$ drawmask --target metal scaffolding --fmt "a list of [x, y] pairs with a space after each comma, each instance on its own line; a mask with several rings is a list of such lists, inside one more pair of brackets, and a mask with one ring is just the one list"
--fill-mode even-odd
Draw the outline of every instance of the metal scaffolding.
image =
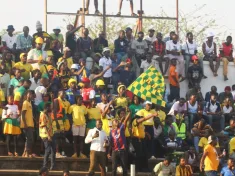
[[179, 9], [178, 11], [179, 4], [179, 0], [176, 0], [176, 17], [166, 17], [148, 16], [143, 16], [144, 11], [143, 10], [143, 0], [140, 0], [140, 10], [138, 10], [138, 16], [129, 16], [125, 15], [119, 16], [106, 14], [106, 0], [103, 0], [103, 13], [102, 15], [90, 14], [85, 14], [85, 0], [83, 0], [83, 6], [80, 13], [74, 13], [56, 12], [48, 12], [47, 9], [47, 0], [44, 0], [44, 19], [45, 29], [47, 32], [47, 15], [70, 15], [77, 16], [77, 17], [81, 16], [82, 18], [83, 23], [85, 24], [85, 16], [102, 17], [103, 19], [103, 30], [106, 34], [106, 19], [107, 17], [120, 18], [134, 18], [138, 19], [138, 31], [142, 31], [142, 27], [143, 23], [142, 24], [143, 19], [152, 19], [171, 20], [176, 20], [176, 32], [179, 33]]

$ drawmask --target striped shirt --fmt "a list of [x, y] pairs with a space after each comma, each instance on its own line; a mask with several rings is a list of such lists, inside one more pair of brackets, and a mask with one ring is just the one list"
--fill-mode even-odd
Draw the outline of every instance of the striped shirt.
[[110, 132], [110, 142], [112, 146], [112, 150], [115, 151], [124, 150], [126, 145], [125, 129], [126, 128], [124, 124], [122, 124], [119, 128], [115, 129], [112, 129]]

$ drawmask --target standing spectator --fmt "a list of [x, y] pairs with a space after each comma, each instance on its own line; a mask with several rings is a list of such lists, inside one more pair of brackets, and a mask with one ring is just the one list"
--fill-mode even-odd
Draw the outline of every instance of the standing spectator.
[[171, 164], [171, 159], [168, 157], [166, 157], [163, 162], [158, 163], [154, 168], [153, 171], [155, 175], [160, 176], [166, 176], [175, 175], [175, 169]]
[[117, 60], [119, 64], [120, 63], [122, 58], [126, 53], [127, 51], [128, 43], [126, 39], [125, 38], [125, 32], [124, 30], [120, 30], [119, 33], [118, 40], [117, 38], [114, 42], [114, 45], [115, 49], [114, 50], [114, 54], [115, 52], [117, 56]]
[[1, 62], [0, 65], [0, 89], [2, 89], [2, 92], [3, 90], [5, 96], [7, 96], [9, 94], [8, 89], [8, 88], [10, 81], [10, 76], [6, 71], [6, 66], [5, 64]]
[[225, 125], [225, 120], [223, 115], [221, 115], [221, 110], [220, 103], [216, 101], [216, 96], [212, 94], [211, 97], [210, 101], [208, 102], [207, 102], [205, 110], [206, 111], [207, 119], [210, 125], [212, 126], [212, 121], [216, 119], [220, 121], [220, 130], [223, 130]]
[[[102, 55], [103, 54], [104, 56], [99, 60], [99, 64], [100, 68], [102, 71], [106, 70], [106, 68], [112, 65], [112, 61], [110, 57], [110, 50], [109, 48], [105, 48], [104, 47]], [[112, 72], [112, 69], [111, 68], [109, 69], [104, 73], [103, 78], [104, 76], [104, 80], [106, 87], [107, 90], [107, 86], [111, 83]]]
[[105, 33], [102, 31], [100, 31], [98, 35], [98, 38], [94, 39], [94, 52], [97, 53], [102, 54], [103, 48], [108, 47], [108, 42], [105, 38]]
[[203, 76], [203, 71], [201, 67], [201, 66], [198, 65], [198, 57], [196, 55], [192, 55], [194, 56], [191, 56], [193, 63], [193, 65], [188, 68], [187, 76], [189, 81], [189, 88], [191, 88], [195, 86], [197, 84], [201, 85], [200, 84], [201, 80]]
[[106, 148], [104, 148], [108, 146], [108, 139], [105, 132], [102, 129], [102, 122], [99, 118], [99, 120], [96, 120], [96, 127], [90, 130], [89, 131], [85, 139], [85, 143], [91, 143], [90, 152], [90, 161], [89, 176], [93, 176], [94, 174], [94, 170], [96, 165], [99, 164], [101, 172], [101, 176], [105, 176], [106, 174], [105, 166], [106, 162]]
[[220, 174], [220, 176], [231, 176], [235, 175], [234, 163], [234, 159], [230, 158], [229, 158], [227, 162], [227, 166], [224, 166], [221, 171]]
[[[134, 13], [134, 9], [133, 0], [130, 0], [130, 4], [131, 16], [138, 16]], [[121, 16], [121, 14], [122, 4], [123, 0], [119, 0], [119, 10], [117, 14], [117, 16]]]
[[79, 145], [79, 149], [80, 153], [79, 154], [79, 158], [87, 158], [83, 153], [84, 135], [85, 137], [86, 125], [87, 113], [87, 109], [83, 104], [82, 106], [83, 99], [81, 95], [78, 95], [76, 99], [77, 104], [75, 105], [70, 106], [69, 110], [69, 114], [72, 114], [73, 120], [72, 131], [73, 135], [73, 139], [74, 153], [72, 156], [73, 158], [77, 158], [78, 156], [77, 144]]
[[235, 99], [235, 84], [233, 85], [232, 86], [232, 91], [231, 91], [233, 98], [234, 101]]
[[133, 83], [131, 82], [134, 82], [136, 78], [136, 76], [135, 72], [131, 70], [131, 61], [127, 59], [126, 66], [125, 64], [124, 69], [119, 71], [120, 75], [120, 82], [124, 84], [127, 87]]
[[[109, 138], [110, 142], [110, 147], [112, 150], [112, 175], [115, 176], [117, 175], [117, 170], [118, 162], [119, 160], [123, 171], [123, 176], [127, 176], [127, 155], [126, 150], [125, 150], [127, 146], [126, 145], [125, 128], [126, 130], [128, 120], [129, 120], [130, 115], [127, 115], [123, 121], [121, 122], [120, 123], [117, 119], [113, 120], [112, 125], [113, 126], [111, 130], [110, 129], [110, 134]], [[129, 110], [128, 111], [129, 113]]]
[[217, 95], [215, 96], [218, 97], [219, 95], [217, 92], [217, 87], [216, 86], [212, 86], [211, 89], [211, 91], [207, 92], [205, 95], [205, 101], [208, 102], [210, 101], [211, 94]]
[[68, 82], [69, 89], [65, 91], [66, 95], [66, 99], [69, 101], [70, 105], [72, 105], [76, 103], [75, 99], [76, 97], [76, 96], [80, 95], [80, 92], [77, 88], [77, 81], [75, 79], [71, 78], [70, 78]]
[[62, 88], [64, 91], [68, 89], [69, 88], [68, 83], [68, 82], [70, 78], [70, 72], [68, 70], [67, 66], [67, 62], [60, 62], [57, 64], [57, 68], [58, 72], [57, 76], [60, 82], [60, 84]]
[[[4, 127], [3, 132], [6, 136], [6, 142], [7, 146], [8, 156], [19, 156], [17, 150], [17, 138], [21, 133], [19, 120], [18, 119], [20, 115], [20, 111], [18, 110], [18, 106], [13, 104], [13, 102], [14, 100], [12, 95], [9, 95], [7, 101], [8, 99], [8, 103], [2, 113], [2, 119], [4, 119]], [[14, 145], [14, 154], [10, 152], [10, 143], [12, 139], [13, 137]]]
[[125, 29], [126, 35], [126, 39], [128, 42], [128, 47], [130, 48], [132, 43], [134, 40], [134, 38], [132, 34], [133, 31], [132, 30], [130, 27], [128, 27]]
[[190, 165], [186, 165], [186, 161], [185, 158], [181, 158], [180, 160], [180, 164], [176, 167], [176, 175], [174, 176], [192, 176], [193, 174], [193, 173], [192, 169]]
[[139, 68], [141, 65], [141, 63], [144, 58], [145, 60], [145, 56], [148, 50], [148, 46], [146, 41], [144, 39], [143, 41], [144, 35], [145, 34], [141, 31], [139, 32], [138, 33], [138, 39], [133, 41], [131, 45], [131, 49], [134, 51], [136, 60], [138, 64]]
[[87, 130], [93, 129], [96, 125], [96, 121], [101, 119], [101, 112], [99, 108], [97, 106], [96, 101], [97, 100], [93, 99], [91, 101], [91, 106], [88, 110], [87, 108], [88, 119], [89, 119], [87, 123], [86, 122], [86, 126]]
[[[217, 138], [214, 136], [209, 136], [208, 141], [208, 145], [205, 147], [203, 155], [200, 162], [200, 171], [202, 172], [204, 170], [206, 174], [206, 175], [211, 176], [217, 176], [217, 172], [219, 164], [219, 157], [215, 148], [215, 147], [217, 143]], [[204, 168], [203, 170], [203, 166], [204, 164]]]
[[[169, 65], [169, 58], [165, 56], [165, 52], [166, 46], [165, 42], [162, 41], [162, 35], [161, 33], [157, 33], [157, 39], [153, 44], [153, 59], [156, 59], [159, 63], [159, 67], [163, 75], [166, 75]], [[163, 70], [162, 62], [164, 62], [165, 60], [165, 69]]]
[[14, 66], [14, 68], [17, 68], [21, 70], [21, 76], [25, 79], [23, 80], [28, 80], [30, 77], [30, 75], [33, 70], [33, 68], [31, 64], [27, 63], [27, 53], [21, 53], [20, 55], [20, 59], [21, 61], [16, 63]]
[[224, 100], [227, 98], [232, 102], [230, 103], [234, 103], [233, 97], [231, 91], [231, 87], [230, 86], [226, 86], [223, 93], [222, 91], [219, 95], [218, 100], [220, 104], [223, 104]]
[[22, 156], [25, 157], [31, 157], [32, 155], [32, 150], [34, 138], [33, 134], [34, 126], [33, 115], [33, 111], [31, 103], [32, 99], [33, 101], [33, 96], [31, 91], [27, 91], [25, 95], [26, 95], [26, 99], [24, 100], [22, 109], [21, 116], [20, 127], [22, 128], [26, 138], [25, 144], [25, 148], [24, 152]]
[[141, 100], [138, 96], [134, 95], [132, 101], [132, 103], [129, 107], [129, 108], [131, 112], [131, 118], [133, 119], [134, 118], [136, 113], [143, 108], [142, 107], [140, 104], [140, 100]]
[[49, 103], [45, 104], [44, 109], [40, 114], [39, 123], [39, 134], [44, 144], [45, 150], [43, 165], [45, 168], [48, 162], [49, 155], [51, 155], [51, 166], [50, 170], [56, 169], [55, 168], [55, 156], [56, 150], [55, 139], [53, 136], [52, 120], [51, 117], [50, 118], [52, 112], [51, 105], [52, 104]]
[[112, 60], [112, 81], [114, 93], [118, 93], [116, 92], [118, 85], [119, 80], [120, 82], [120, 71], [123, 67], [125, 64], [125, 62], [120, 62], [119, 64], [117, 57], [118, 56], [114, 53], [111, 58]]
[[152, 55], [153, 54], [149, 53], [147, 54], [146, 55], [146, 60], [145, 60], [141, 62], [140, 71], [141, 74], [146, 71], [149, 67], [153, 66], [155, 69], [156, 65], [156, 61], [154, 60], [152, 60]]
[[234, 61], [233, 54], [233, 50], [232, 37], [230, 36], [228, 36], [225, 43], [222, 43], [222, 46], [220, 48], [220, 58], [223, 62], [223, 72], [225, 82], [227, 79], [228, 81], [227, 73], [228, 75], [228, 63]]
[[34, 90], [35, 92], [36, 97], [35, 98], [34, 102], [36, 106], [38, 106], [40, 102], [41, 103], [43, 100], [43, 95], [47, 93], [47, 88], [49, 84], [49, 80], [46, 78], [41, 78], [40, 81], [40, 86], [39, 86]]
[[75, 32], [77, 32], [81, 27], [82, 29], [83, 25], [81, 25], [75, 28], [72, 24], [68, 24], [70, 25], [67, 25], [66, 40], [65, 46], [69, 48], [71, 50], [72, 56], [75, 52], [77, 47], [76, 40]]
[[73, 60], [71, 56], [72, 56], [71, 53], [72, 55], [70, 48], [66, 47], [63, 49], [63, 51], [64, 53], [62, 57], [58, 59], [58, 63], [63, 62], [67, 62], [67, 65], [68, 69], [71, 69], [72, 63], [73, 65]]
[[178, 68], [179, 77], [183, 78], [181, 80], [182, 82], [185, 78], [185, 70], [184, 59], [182, 55], [181, 54], [181, 48], [180, 44], [178, 40], [178, 35], [174, 34], [172, 36], [172, 40], [168, 41], [166, 44], [166, 51], [170, 60], [175, 59], [178, 61], [178, 66], [177, 70]]
[[22, 52], [29, 52], [29, 51], [32, 47], [32, 42], [33, 38], [29, 35], [29, 28], [28, 26], [24, 26], [23, 29], [23, 34], [18, 35], [16, 41], [16, 49], [19, 50], [20, 54]]
[[31, 85], [29, 89], [31, 90], [35, 90], [37, 87], [41, 85], [40, 81], [41, 77], [41, 73], [40, 70], [36, 69], [37, 70], [33, 70], [32, 78], [28, 79], [31, 81]]
[[13, 52], [14, 50], [15, 52], [16, 46], [16, 35], [13, 34], [13, 33], [15, 30], [13, 26], [14, 25], [8, 25], [7, 29], [7, 33], [2, 36], [2, 40], [3, 46], [8, 48], [9, 50]]
[[84, 87], [80, 90], [80, 94], [81, 94], [83, 99], [83, 103], [86, 107], [90, 107], [90, 101], [95, 98], [95, 91], [90, 85], [90, 80], [87, 78], [82, 78], [82, 82], [84, 85]]
[[93, 48], [93, 40], [88, 36], [89, 34], [89, 30], [86, 28], [84, 28], [83, 31], [83, 37], [78, 38], [77, 43], [77, 51], [82, 55], [80, 56], [86, 60], [88, 56], [89, 57], [93, 57], [92, 58], [94, 57]]
[[[217, 56], [217, 48], [215, 42], [213, 41], [214, 35], [212, 32], [209, 32], [207, 36], [207, 41], [204, 42], [202, 46], [202, 50], [204, 55], [204, 60], [208, 60], [210, 64], [210, 67], [212, 71], [214, 76], [218, 76], [217, 72], [220, 64], [220, 60]], [[216, 65], [214, 67], [213, 61], [216, 61]]]
[[57, 50], [59, 50], [63, 51], [63, 48], [64, 38], [62, 34], [60, 34], [61, 31], [60, 27], [57, 27], [53, 29], [53, 32], [55, 32], [49, 35], [51, 36], [53, 40], [57, 40], [58, 41], [57, 46]]
[[170, 92], [169, 101], [172, 102], [173, 102], [173, 100], [179, 101], [178, 100], [180, 97], [180, 92], [179, 77], [178, 73], [176, 71], [176, 63], [177, 65], [176, 60], [178, 59], [174, 58], [172, 59], [171, 60], [171, 65], [169, 69], [169, 78], [170, 88]]
[[9, 87], [9, 95], [13, 95], [14, 90], [18, 85], [19, 87], [19, 83], [23, 80], [24, 80], [22, 76], [21, 78], [21, 73], [20, 69], [15, 69], [14, 74], [15, 77], [10, 80]]
[[51, 43], [50, 51], [51, 49], [53, 56], [54, 63], [53, 64], [53, 65], [57, 65], [55, 64], [59, 61], [57, 60], [63, 56], [63, 54], [57, 49], [58, 47], [57, 48], [58, 44], [59, 41], [55, 40], [54, 39]]

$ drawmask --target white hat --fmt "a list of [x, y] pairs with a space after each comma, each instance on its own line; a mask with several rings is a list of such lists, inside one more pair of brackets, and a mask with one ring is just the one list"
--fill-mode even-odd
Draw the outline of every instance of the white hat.
[[148, 101], [146, 101], [145, 104], [152, 104], [152, 102]]
[[207, 38], [210, 37], [214, 37], [215, 36], [213, 32], [209, 32], [208, 31]]
[[209, 136], [208, 139], [208, 143], [209, 145], [212, 141], [217, 140], [217, 137], [213, 136]]
[[38, 22], [37, 20], [36, 25], [36, 29], [38, 29], [42, 28], [42, 25], [39, 20]]
[[59, 26], [57, 26], [57, 27], [52, 30], [61, 30]]
[[71, 51], [69, 47], [65, 47], [63, 50], [64, 52], [67, 51]]
[[72, 64], [71, 69], [77, 69], [78, 71], [79, 68], [78, 64]]
[[107, 47], [106, 47], [104, 48], [103, 49], [102, 55], [103, 54], [105, 53], [103, 52], [109, 51], [111, 50]]

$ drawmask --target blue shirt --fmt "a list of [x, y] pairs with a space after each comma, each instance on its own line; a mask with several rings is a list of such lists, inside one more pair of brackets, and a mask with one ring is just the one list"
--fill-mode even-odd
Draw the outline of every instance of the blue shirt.
[[66, 95], [66, 99], [70, 102], [70, 105], [76, 104], [75, 97], [76, 99], [76, 96], [80, 95], [80, 91], [78, 90], [75, 91], [75, 95], [74, 93], [70, 88], [69, 89], [65, 91]]
[[32, 42], [33, 38], [29, 35], [28, 34], [27, 38], [23, 35], [25, 34], [21, 34], [19, 35], [18, 36], [16, 42], [16, 49], [19, 49], [24, 50], [28, 49], [32, 47]]
[[226, 167], [223, 167], [220, 173], [221, 174], [224, 176], [234, 176], [235, 174], [235, 170], [231, 170], [227, 167], [229, 166], [224, 166]]

